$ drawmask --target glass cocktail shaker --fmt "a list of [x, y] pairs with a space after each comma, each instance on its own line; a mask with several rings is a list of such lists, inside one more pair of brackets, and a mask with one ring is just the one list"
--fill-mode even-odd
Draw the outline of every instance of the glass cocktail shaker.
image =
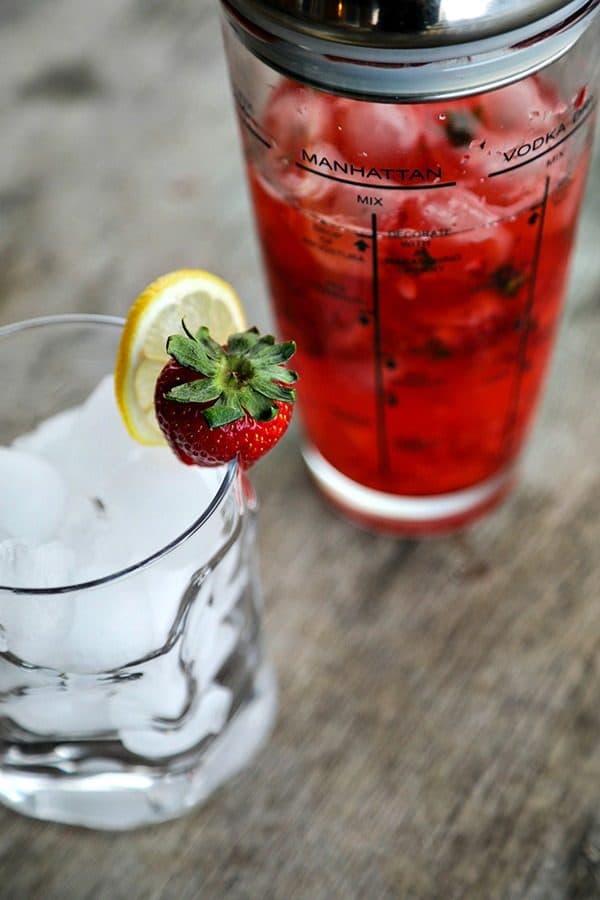
[[538, 401], [560, 313], [592, 142], [598, 68], [599, 0], [396, 0], [222, 0], [225, 43], [259, 236], [279, 330], [298, 342], [299, 397], [306, 438], [304, 456], [323, 494], [350, 517], [373, 528], [409, 534], [448, 530], [475, 519], [507, 493]]

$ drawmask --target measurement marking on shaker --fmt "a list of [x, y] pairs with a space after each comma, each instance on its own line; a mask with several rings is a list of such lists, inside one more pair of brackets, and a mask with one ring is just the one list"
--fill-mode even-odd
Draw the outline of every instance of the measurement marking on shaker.
[[531, 163], [554, 151], [562, 144], [569, 139], [584, 125], [595, 110], [595, 105], [592, 105], [586, 113], [581, 118], [571, 131], [558, 141], [552, 144], [543, 151], [534, 156], [530, 157], [510, 166], [487, 174], [489, 178], [495, 177], [515, 170]]
[[529, 335], [531, 330], [531, 316], [535, 300], [538, 272], [541, 253], [543, 234], [549, 191], [550, 177], [546, 175], [543, 199], [538, 205], [539, 213], [539, 221], [532, 261], [532, 270], [527, 301], [524, 313], [524, 322], [517, 357], [517, 373], [512, 400], [508, 412], [504, 428], [503, 447], [503, 454], [506, 452], [517, 417], [521, 394], [523, 377], [525, 370], [526, 358]]
[[271, 144], [258, 133], [243, 117], [241, 120], [245, 128], [258, 140], [263, 144], [266, 148], [271, 149]]
[[379, 292], [378, 252], [377, 235], [377, 216], [374, 212], [371, 217], [372, 267], [372, 293], [374, 328], [373, 343], [374, 347], [376, 400], [376, 417], [377, 439], [380, 471], [384, 474], [389, 471], [390, 463], [386, 429], [385, 400], [385, 393], [383, 378]]
[[272, 145], [264, 138], [260, 134], [249, 122], [240, 104], [238, 102], [237, 106], [240, 113], [240, 120], [243, 126], [259, 141], [268, 149], [271, 149]]
[[325, 173], [311, 168], [297, 161], [295, 165], [302, 170], [326, 179], [353, 186], [370, 189], [375, 191], [386, 190], [402, 191], [419, 190], [428, 190], [452, 187], [456, 186], [457, 181], [414, 185], [401, 185], [393, 184], [369, 183], [347, 179]]

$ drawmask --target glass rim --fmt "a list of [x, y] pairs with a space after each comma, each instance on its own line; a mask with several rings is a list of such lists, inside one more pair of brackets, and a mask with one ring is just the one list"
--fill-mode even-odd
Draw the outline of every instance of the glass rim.
[[[226, 465], [225, 472], [211, 499], [202, 512], [189, 526], [160, 548], [142, 559], [108, 574], [82, 582], [46, 587], [37, 587], [17, 586], [0, 584], [0, 591], [14, 595], [52, 595], [73, 593], [101, 587], [124, 579], [150, 566], [176, 549], [202, 528], [222, 503], [239, 471], [239, 461], [235, 458]], [[86, 313], [63, 313], [30, 318], [0, 326], [0, 338], [18, 332], [40, 327], [59, 325], [106, 325], [122, 328], [125, 322], [123, 317], [110, 315]]]

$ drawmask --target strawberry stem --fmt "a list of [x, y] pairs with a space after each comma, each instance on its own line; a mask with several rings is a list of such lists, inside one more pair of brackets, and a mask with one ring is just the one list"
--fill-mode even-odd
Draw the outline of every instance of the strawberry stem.
[[202, 326], [194, 336], [182, 322], [184, 334], [172, 335], [167, 342], [167, 352], [181, 365], [199, 374], [200, 378], [175, 386], [165, 394], [165, 398], [181, 403], [193, 403], [208, 404], [202, 413], [210, 427], [217, 428], [235, 421], [246, 415], [258, 421], [269, 421], [276, 417], [279, 411], [277, 403], [294, 403], [295, 392], [291, 385], [298, 381], [297, 373], [284, 366], [296, 350], [294, 341], [276, 343], [272, 335], [262, 335], [254, 328], [230, 336], [225, 346], [221, 347], [211, 338], [207, 328]]

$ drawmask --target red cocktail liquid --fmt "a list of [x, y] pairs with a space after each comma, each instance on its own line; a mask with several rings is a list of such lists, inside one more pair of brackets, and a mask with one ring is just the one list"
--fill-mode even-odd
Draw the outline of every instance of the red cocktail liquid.
[[443, 103], [400, 106], [339, 98], [284, 80], [275, 89], [259, 122], [240, 113], [258, 228], [280, 331], [298, 343], [299, 399], [308, 440], [335, 469], [361, 485], [383, 493], [417, 497], [447, 494], [475, 486], [510, 467], [531, 423], [557, 325], [589, 156], [592, 105], [583, 92], [564, 102], [537, 76], [483, 96]]

